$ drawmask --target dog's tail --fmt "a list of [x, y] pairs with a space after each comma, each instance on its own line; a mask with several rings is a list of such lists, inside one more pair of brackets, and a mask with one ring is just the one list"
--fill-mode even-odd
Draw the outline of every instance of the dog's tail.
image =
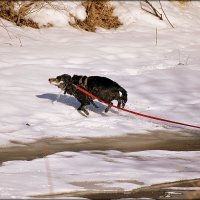
[[122, 94], [121, 97], [122, 108], [123, 106], [123, 109], [127, 101], [127, 91], [123, 88], [122, 88], [120, 85], [119, 90]]

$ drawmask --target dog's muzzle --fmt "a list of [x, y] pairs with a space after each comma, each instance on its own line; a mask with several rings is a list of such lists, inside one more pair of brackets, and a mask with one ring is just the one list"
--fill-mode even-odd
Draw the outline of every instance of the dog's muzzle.
[[52, 84], [59, 82], [58, 81], [57, 82], [55, 78], [49, 78], [49, 83]]
[[50, 83], [54, 81], [56, 79], [52, 78], [50, 78], [48, 79]]
[[51, 84], [57, 86], [58, 86], [64, 82], [62, 81], [60, 81], [55, 78], [49, 78], [50, 85]]

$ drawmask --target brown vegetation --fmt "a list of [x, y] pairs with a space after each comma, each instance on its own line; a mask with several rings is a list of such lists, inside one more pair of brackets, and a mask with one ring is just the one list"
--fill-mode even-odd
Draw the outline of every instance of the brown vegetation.
[[171, 1], [173, 3], [177, 4], [182, 7], [186, 7], [191, 1], [192, 0], [180, 0], [176, 1], [172, 0], [168, 0]]
[[[38, 24], [33, 21], [29, 19], [26, 19], [26, 16], [32, 11], [34, 3], [36, 2], [32, 1], [34, 0], [20, 3], [18, 1], [12, 0], [8, 1], [2, 0], [4, 1], [0, 1], [0, 17], [4, 19], [14, 23], [18, 26], [28, 26], [34, 28], [39, 28]], [[18, 7], [18, 9], [15, 8]]]
[[178, 0], [178, 3], [183, 5], [187, 4], [192, 0]]
[[70, 25], [74, 26], [73, 27], [82, 29], [87, 31], [94, 32], [95, 32], [97, 27], [100, 27], [106, 29], [110, 29], [115, 28], [115, 29], [122, 25], [117, 16], [113, 16], [114, 6], [111, 5], [108, 0], [84, 0], [82, 4], [86, 9], [87, 16], [85, 20], [83, 21], [82, 21], [74, 16], [72, 16], [74, 23], [71, 22]]
[[[100, 28], [108, 29], [117, 28], [122, 25], [117, 16], [113, 16], [114, 6], [111, 5], [108, 0], [86, 0], [82, 2], [82, 4], [86, 9], [87, 14], [87, 18], [83, 21], [82, 21], [71, 15], [73, 18], [74, 23], [70, 23], [73, 27], [82, 29], [88, 31], [95, 32], [97, 27], [102, 27]], [[38, 24], [32, 20], [27, 17], [30, 13], [35, 12], [36, 12], [40, 9], [46, 4], [50, 5], [51, 7], [51, 2], [45, 1], [29, 0], [31, 1], [21, 1], [11, 0], [7, 1], [3, 0], [4, 1], [0, 1], [0, 18], [2, 18], [9, 21], [14, 23], [18, 26], [26, 26], [34, 28], [40, 28]], [[42, 27], [51, 27], [52, 25], [51, 23], [50, 25], [44, 26]]]
[[[92, 32], [96, 32], [97, 26], [106, 29], [116, 29], [122, 25], [118, 17], [113, 15], [113, 12], [115, 8], [110, 2], [109, 0], [83, 0], [81, 4], [85, 7], [87, 16], [85, 20], [82, 21], [75, 16], [71, 14], [71, 20], [70, 25], [76, 28], [81, 29]], [[58, 9], [53, 6], [53, 1], [43, 0], [38, 1], [38, 0], [21, 1], [15, 0], [0, 0], [0, 18], [7, 20], [14, 23], [18, 26], [26, 26], [34, 28], [41, 28], [38, 23], [34, 22], [32, 19], [28, 18], [28, 14], [38, 11], [47, 5], [52, 7], [54, 9]], [[168, 0], [179, 5], [182, 7], [186, 7], [191, 0], [177, 0], [179, 1]], [[162, 19], [162, 15], [154, 8], [149, 4], [153, 9], [152, 13]], [[49, 23], [49, 24], [41, 26], [44, 27], [52, 27], [53, 25]], [[147, 3], [150, 1], [145, 0], [141, 0]]]

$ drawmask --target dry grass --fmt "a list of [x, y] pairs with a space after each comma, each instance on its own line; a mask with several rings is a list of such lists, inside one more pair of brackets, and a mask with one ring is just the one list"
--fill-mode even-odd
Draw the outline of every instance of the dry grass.
[[[29, 13], [33, 11], [33, 7], [35, 7], [37, 3], [34, 1], [25, 1], [20, 3], [19, 1], [12, 0], [8, 1], [2, 0], [4, 1], [0, 1], [0, 17], [4, 19], [14, 23], [18, 26], [28, 26], [34, 28], [39, 28], [38, 24], [35, 22], [31, 20], [26, 18], [26, 17]], [[16, 10], [16, 5], [19, 8], [17, 9]]]
[[87, 31], [94, 32], [96, 31], [97, 27], [100, 27], [106, 29], [110, 29], [114, 28], [115, 29], [122, 25], [117, 16], [113, 16], [114, 6], [111, 5], [108, 0], [84, 0], [82, 4], [86, 9], [87, 15], [86, 19], [83, 21], [80, 20], [73, 16], [72, 17], [72, 18], [74, 22], [70, 22], [70, 25], [76, 28], [82, 29]]
[[[87, 18], [83, 21], [80, 20], [73, 16], [72, 15], [74, 23], [70, 23], [73, 27], [82, 29], [88, 31], [95, 32], [97, 27], [100, 27], [106, 29], [110, 29], [115, 28], [115, 29], [122, 25], [117, 16], [113, 16], [114, 6], [111, 5], [108, 0], [86, 0], [82, 2], [82, 4], [86, 9], [87, 14]], [[26, 26], [34, 28], [40, 28], [38, 24], [32, 20], [27, 17], [30, 13], [35, 12], [36, 12], [41, 9], [46, 5], [53, 7], [51, 3], [51, 1], [44, 1], [46, 0], [40, 1], [34, 0], [24, 1], [8, 0], [10, 1], [1, 0], [0, 3], [0, 18], [2, 18], [9, 21], [14, 23], [18, 26]], [[52, 23], [47, 25], [42, 27], [52, 27]]]
[[178, 0], [178, 3], [183, 5], [187, 4], [192, 0]]
[[[112, 29], [112, 28], [116, 29], [122, 25], [118, 17], [113, 15], [113, 10], [114, 12], [115, 7], [109, 3], [109, 0], [83, 0], [82, 3], [86, 10], [87, 14], [86, 20], [82, 21], [71, 14], [71, 20], [70, 25], [76, 28], [81, 29], [92, 32], [96, 32], [97, 26], [105, 29]], [[37, 12], [45, 6], [51, 6], [53, 9], [58, 10], [53, 3], [55, 1], [43, 0], [39, 0], [41, 1], [35, 0], [24, 1], [14, 0], [0, 0], [0, 18], [7, 20], [14, 23], [18, 26], [26, 26], [34, 28], [48, 27], [52, 27], [53, 25], [49, 23], [49, 24], [39, 27], [38, 23], [35, 22], [27, 17], [30, 13]], [[180, 0], [176, 1], [172, 0], [168, 0], [174, 3], [183, 8], [187, 7], [191, 0]]]
[[188, 5], [191, 1], [192, 0], [179, 0], [175, 1], [173, 0], [169, 0], [172, 2], [179, 5], [179, 6], [183, 7], [187, 7]]

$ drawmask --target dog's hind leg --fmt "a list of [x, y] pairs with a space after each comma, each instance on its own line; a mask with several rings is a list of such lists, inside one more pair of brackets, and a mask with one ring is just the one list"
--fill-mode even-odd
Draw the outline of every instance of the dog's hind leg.
[[85, 109], [84, 105], [80, 104], [82, 105], [76, 110], [81, 111], [82, 111], [87, 115], [89, 115], [89, 112]]
[[125, 99], [121, 96], [116, 95], [115, 98], [115, 100], [119, 101], [118, 102], [117, 106], [120, 107], [124, 108], [126, 103], [127, 99]]
[[117, 100], [118, 102], [117, 106], [120, 107], [121, 107], [122, 103], [122, 100], [120, 99]]
[[122, 99], [122, 108], [124, 108], [126, 103], [126, 102], [127, 101]]

